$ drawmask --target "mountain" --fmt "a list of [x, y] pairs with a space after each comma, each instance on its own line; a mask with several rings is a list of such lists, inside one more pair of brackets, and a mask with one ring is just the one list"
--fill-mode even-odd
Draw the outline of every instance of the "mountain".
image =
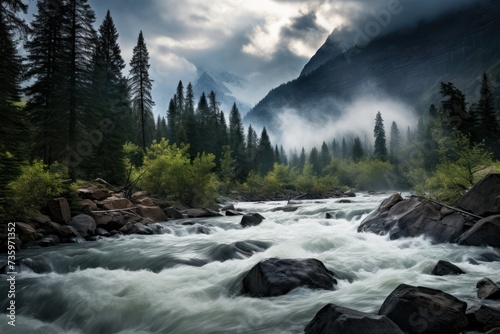
[[198, 77], [194, 86], [193, 89], [195, 96], [197, 99], [203, 91], [207, 97], [211, 90], [215, 92], [218, 100], [221, 104], [220, 107], [227, 116], [234, 102], [237, 106], [241, 114], [244, 115], [249, 111], [250, 106], [241, 101], [233, 95], [239, 90], [244, 90], [246, 87], [246, 81], [243, 79], [233, 74], [226, 71], [222, 71], [206, 70], [202, 68], [198, 68]]
[[324, 44], [305, 66], [299, 77], [270, 91], [245, 117], [246, 122], [263, 125], [276, 129], [279, 114], [293, 108], [307, 120], [339, 117], [343, 112], [336, 101], [351, 101], [368, 91], [376, 92], [407, 103], [420, 112], [428, 110], [430, 103], [440, 103], [439, 86], [441, 82], [452, 82], [466, 94], [469, 102], [477, 102], [482, 73], [486, 72], [490, 77], [496, 96], [500, 96], [500, 1], [491, 1], [449, 14], [428, 22], [422, 22], [418, 26], [392, 33], [370, 41], [368, 45], [354, 46], [343, 52], [336, 40], [336, 31], [332, 33]]

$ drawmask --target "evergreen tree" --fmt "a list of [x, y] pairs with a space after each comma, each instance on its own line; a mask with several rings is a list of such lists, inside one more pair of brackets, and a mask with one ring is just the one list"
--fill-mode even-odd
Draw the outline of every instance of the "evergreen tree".
[[288, 165], [288, 160], [287, 155], [282, 145], [280, 145], [280, 160], [281, 164], [286, 165]]
[[298, 162], [297, 166], [300, 173], [302, 173], [307, 159], [304, 147], [302, 147], [301, 152], [298, 158]]
[[167, 133], [167, 138], [170, 144], [178, 143], [177, 129], [178, 127], [178, 109], [176, 103], [176, 99], [175, 98], [171, 99], [170, 98], [169, 106], [167, 112], [167, 124], [168, 128]]
[[199, 140], [198, 126], [195, 115], [193, 86], [190, 81], [186, 87], [185, 106], [182, 115], [182, 122], [184, 130], [183, 132], [184, 138], [180, 138], [181, 142], [190, 144], [189, 153], [193, 160], [197, 153], [197, 144]]
[[176, 91], [176, 98], [175, 102], [178, 109], [180, 115], [182, 113], [185, 107], [185, 101], [184, 94], [184, 90], [182, 81], [179, 81]]
[[256, 158], [258, 168], [261, 175], [265, 175], [273, 169], [274, 159], [274, 152], [265, 126], [262, 131], [258, 146]]
[[253, 126], [249, 125], [247, 134], [246, 159], [246, 164], [249, 171], [256, 171], [256, 156], [258, 143], [258, 139], [257, 135], [255, 131], [252, 127]]
[[140, 132], [141, 144], [144, 150], [151, 140], [152, 136], [150, 125], [153, 119], [152, 108], [154, 104], [151, 94], [152, 88], [152, 81], [149, 77], [149, 70], [150, 66], [149, 61], [149, 54], [144, 39], [142, 31], [138, 35], [137, 45], [134, 47], [132, 59], [130, 63], [130, 73], [131, 77], [130, 81], [133, 106], [137, 116], [140, 121]]
[[354, 162], [358, 162], [361, 161], [364, 156], [364, 152], [361, 141], [359, 137], [355, 137], [353, 142], [352, 151], [352, 157]]
[[390, 146], [389, 144], [390, 152], [390, 162], [397, 166], [399, 164], [400, 158], [401, 141], [401, 137], [400, 132], [397, 126], [396, 122], [393, 121], [391, 125], [390, 140]]
[[315, 147], [313, 147], [309, 155], [309, 159], [308, 160], [312, 167], [313, 172], [317, 175], [320, 175], [322, 170], [322, 164], [319, 152], [317, 148]]
[[452, 127], [446, 131], [452, 131], [456, 129], [468, 136], [475, 142], [477, 139], [474, 129], [475, 125], [474, 120], [471, 114], [467, 112], [465, 96], [459, 89], [455, 87], [453, 83], [449, 82], [450, 83], [441, 83], [441, 87], [440, 92], [443, 97], [447, 97], [449, 99], [443, 102], [443, 107], [447, 114], [449, 120], [448, 124]]
[[331, 158], [330, 151], [326, 143], [323, 141], [321, 148], [321, 170], [323, 170], [330, 162]]
[[280, 156], [280, 152], [276, 143], [274, 150], [274, 162], [280, 164], [281, 162]]
[[244, 134], [244, 130], [240, 113], [235, 103], [234, 102], [230, 112], [229, 123], [229, 130], [228, 132], [230, 148], [232, 152], [233, 156], [235, 160], [236, 176], [239, 181], [243, 181], [246, 177], [248, 172], [248, 164]]
[[342, 138], [341, 151], [341, 155], [342, 159], [346, 159], [348, 156], [347, 147], [345, 139], [345, 137]]
[[21, 59], [17, 52], [14, 36], [16, 30], [26, 28], [24, 22], [18, 17], [18, 13], [26, 13], [27, 7], [23, 2], [15, 0], [0, 2], [0, 111], [2, 119], [0, 123], [0, 218], [4, 215], [4, 210], [6, 207], [6, 199], [10, 196], [5, 186], [17, 176], [22, 161], [25, 157], [25, 153], [23, 149], [24, 141], [27, 136], [24, 111], [16, 104], [20, 101], [20, 87], [22, 66]]
[[375, 140], [374, 149], [374, 154], [375, 158], [381, 161], [387, 161], [388, 154], [387, 150], [385, 130], [382, 117], [379, 111], [376, 116], [375, 122], [374, 133]]
[[486, 147], [493, 150], [495, 158], [500, 158], [500, 128], [495, 110], [493, 98], [486, 73], [483, 73], [482, 83], [480, 93], [480, 99], [478, 103], [478, 128], [482, 138], [484, 138]]
[[223, 111], [220, 111], [219, 114], [218, 119], [219, 117], [217, 132], [217, 147], [222, 148], [225, 146], [229, 145], [228, 129], [226, 120], [225, 115]]
[[333, 140], [331, 144], [331, 153], [332, 158], [336, 158], [340, 156], [339, 151], [339, 146], [336, 140], [337, 139], [333, 139]]

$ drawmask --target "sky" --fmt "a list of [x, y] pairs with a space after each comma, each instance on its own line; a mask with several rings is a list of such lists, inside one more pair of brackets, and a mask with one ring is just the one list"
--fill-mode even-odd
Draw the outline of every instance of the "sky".
[[[231, 72], [247, 80], [247, 88], [236, 96], [243, 102], [253, 106], [273, 88], [297, 77], [305, 65], [334, 29], [342, 29], [343, 33], [336, 35], [340, 43], [347, 46], [354, 44], [360, 31], [372, 28], [371, 23], [381, 21], [382, 26], [376, 35], [381, 35], [438, 15], [450, 10], [479, 0], [255, 0], [88, 0], [96, 14], [96, 29], [100, 24], [109, 8], [120, 35], [119, 41], [125, 61], [129, 63], [138, 35], [142, 29], [151, 58], [150, 74], [153, 80], [153, 99], [157, 102], [154, 110], [156, 115], [165, 113], [168, 101], [173, 95], [179, 80], [195, 83], [198, 67]], [[35, 7], [36, 0], [28, 0], [32, 11]]]

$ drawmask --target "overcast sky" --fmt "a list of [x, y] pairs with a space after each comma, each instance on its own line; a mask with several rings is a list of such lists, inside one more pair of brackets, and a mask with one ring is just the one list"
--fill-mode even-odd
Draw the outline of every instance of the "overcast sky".
[[[380, 35], [422, 19], [432, 17], [454, 8], [478, 0], [284, 0], [88, 0], [97, 15], [96, 26], [100, 25], [108, 8], [120, 33], [120, 43], [125, 61], [129, 62], [139, 31], [142, 30], [151, 56], [150, 74], [154, 80], [153, 97], [156, 101], [155, 113], [164, 112], [179, 80], [195, 81], [196, 66], [215, 69], [224, 69], [248, 80], [250, 89], [240, 99], [252, 106], [265, 96], [269, 90], [298, 76], [303, 67], [323, 43], [334, 28], [349, 25], [365, 29], [367, 24], [375, 20], [373, 13], [393, 9], [389, 25], [383, 25]], [[352, 44], [352, 36], [347, 36], [346, 45]], [[35, 7], [35, 0], [30, 0], [31, 8]]]

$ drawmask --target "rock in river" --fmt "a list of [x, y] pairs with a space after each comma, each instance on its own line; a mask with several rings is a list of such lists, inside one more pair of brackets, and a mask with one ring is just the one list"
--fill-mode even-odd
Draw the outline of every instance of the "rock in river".
[[253, 267], [246, 275], [243, 280], [243, 292], [253, 297], [270, 297], [283, 295], [294, 289], [302, 286], [314, 289], [320, 289], [333, 290], [334, 286], [337, 282], [332, 271], [328, 270], [321, 261], [314, 259], [285, 259], [271, 258], [260, 262]]

